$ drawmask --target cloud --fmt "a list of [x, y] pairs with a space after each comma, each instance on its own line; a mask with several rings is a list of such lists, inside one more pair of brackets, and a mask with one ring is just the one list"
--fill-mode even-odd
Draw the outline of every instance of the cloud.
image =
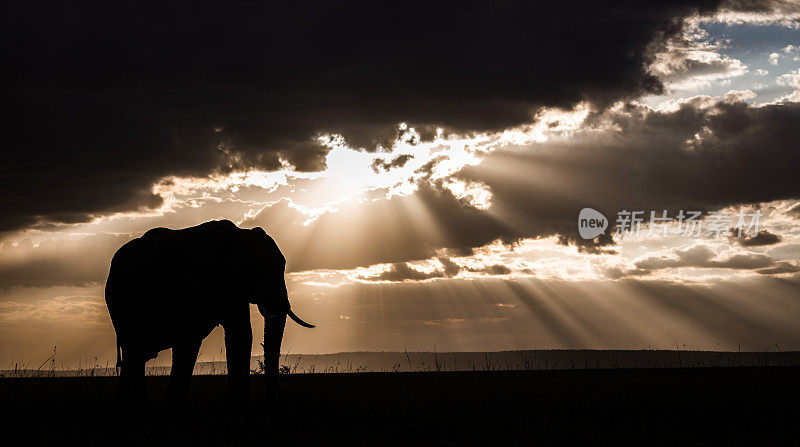
[[777, 24], [797, 29], [800, 25], [800, 5], [794, 0], [725, 0], [716, 13], [712, 15], [713, 20], [729, 24], [739, 24], [768, 25]]
[[786, 274], [791, 273], [795, 273], [800, 271], [800, 265], [798, 265], [796, 261], [777, 261], [773, 266], [756, 270], [757, 273], [764, 275]]
[[410, 160], [414, 158], [414, 156], [410, 154], [402, 154], [394, 157], [391, 161], [387, 162], [381, 159], [376, 159], [373, 163], [371, 167], [376, 174], [382, 171], [388, 171], [395, 168], [399, 168], [404, 166]]
[[649, 275], [651, 271], [636, 268], [630, 269], [617, 265], [616, 266], [610, 265], [600, 265], [599, 268], [599, 272], [605, 277], [609, 279], [616, 280], [634, 276], [642, 276]]
[[796, 218], [800, 218], [800, 202], [797, 202], [797, 203], [789, 208], [785, 213]]
[[778, 98], [773, 101], [772, 104], [793, 103], [800, 103], [800, 90], [796, 90], [788, 94]]
[[797, 260], [777, 260], [768, 254], [751, 252], [739, 252], [732, 250], [726, 250], [718, 253], [708, 245], [698, 244], [687, 248], [680, 248], [672, 249], [669, 253], [655, 256], [644, 256], [634, 261], [632, 266], [620, 265], [598, 265], [599, 272], [609, 279], [617, 280], [630, 277], [642, 277], [650, 275], [657, 271], [667, 269], [680, 269], [685, 268], [747, 270], [763, 275], [770, 275], [792, 273], [799, 271]]
[[491, 275], [504, 275], [509, 274], [513, 271], [508, 267], [501, 264], [495, 264], [493, 265], [487, 266], [480, 268], [470, 268], [469, 271], [474, 272], [483, 273]]
[[[587, 206], [597, 209], [613, 221], [617, 212], [624, 210], [669, 210], [672, 217], [680, 210], [711, 210], [733, 205], [800, 197], [800, 181], [795, 174], [800, 167], [800, 156], [794, 143], [800, 136], [800, 131], [794, 123], [800, 118], [800, 105], [791, 103], [753, 108], [742, 102], [717, 101], [708, 106], [698, 97], [683, 103], [673, 111], [652, 111], [644, 107], [630, 106], [597, 119], [597, 126], [570, 133], [569, 138], [557, 139], [524, 147], [501, 149], [487, 156], [480, 165], [464, 168], [459, 175], [470, 181], [480, 181], [492, 194], [491, 215], [508, 224], [514, 231], [505, 232], [497, 227], [495, 236], [509, 241], [518, 233], [530, 237], [558, 235], [568, 242], [584, 241], [577, 235], [576, 217], [579, 210]], [[612, 240], [608, 237], [587, 245], [609, 244]], [[452, 231], [470, 232], [469, 227], [457, 226]]]
[[[695, 97], [680, 104], [673, 110], [655, 111], [636, 104], [609, 111], [564, 137], [524, 146], [509, 146], [488, 154], [481, 164], [463, 169], [455, 175], [467, 181], [479, 182], [492, 192], [492, 205], [487, 209], [477, 208], [439, 183], [425, 176], [411, 195], [361, 202], [346, 202], [305, 226], [308, 217], [283, 200], [272, 202], [241, 222], [244, 227], [261, 226], [276, 239], [287, 258], [289, 272], [320, 268], [344, 269], [382, 264], [434, 258], [443, 247], [452, 250], [451, 256], [463, 256], [496, 240], [510, 245], [520, 240], [556, 236], [565, 244], [577, 245], [584, 253], [603, 255], [615, 250], [610, 230], [598, 240], [584, 241], [577, 233], [576, 220], [578, 211], [587, 205], [601, 211], [613, 221], [619, 209], [669, 210], [672, 217], [677, 209], [709, 210], [741, 203], [755, 203], [800, 197], [800, 182], [796, 176], [800, 163], [795, 143], [800, 137], [796, 123], [800, 118], [800, 104], [784, 104], [759, 107]], [[13, 255], [3, 250], [0, 266], [0, 288], [21, 285], [37, 286], [92, 283], [104, 280], [110, 257], [130, 236], [100, 236], [58, 247], [48, 244], [30, 248], [27, 257]], [[186, 226], [207, 219], [200, 208], [180, 217]], [[765, 233], [752, 240], [761, 242], [772, 240]], [[213, 213], [229, 213], [229, 208], [211, 208]], [[169, 224], [162, 218], [144, 223]], [[455, 276], [442, 266], [443, 276]], [[447, 161], [445, 154], [433, 164]]]
[[3, 26], [3, 52], [8, 67], [3, 74], [4, 103], [11, 114], [4, 122], [4, 162], [0, 176], [0, 231], [27, 227], [42, 222], [84, 222], [99, 214], [158, 207], [161, 199], [152, 193], [150, 186], [165, 176], [197, 176], [248, 168], [274, 169], [289, 164], [302, 171], [323, 169], [327, 149], [314, 138], [323, 133], [342, 134], [352, 146], [370, 149], [391, 144], [400, 121], [424, 130], [440, 126], [452, 132], [494, 131], [527, 123], [539, 106], [568, 107], [585, 100], [602, 107], [617, 100], [661, 91], [660, 82], [645, 69], [652, 48], [680, 28], [680, 19], [696, 12], [711, 12], [718, 1], [692, 1], [541, 3], [519, 2], [458, 4], [351, 2], [234, 3], [60, 5], [39, 9], [18, 1], [4, 12], [18, 19]]
[[405, 262], [399, 262], [391, 265], [389, 269], [376, 276], [362, 276], [360, 279], [368, 281], [386, 281], [391, 282], [414, 281], [421, 281], [434, 278], [441, 278], [445, 276], [443, 272], [439, 270], [434, 270], [430, 272], [426, 272], [415, 269]]
[[410, 281], [423, 281], [436, 278], [451, 278], [455, 277], [463, 270], [475, 273], [479, 273], [492, 276], [512, 274], [511, 268], [501, 264], [496, 264], [474, 267], [464, 268], [447, 257], [440, 256], [437, 259], [443, 268], [436, 268], [426, 271], [420, 270], [415, 268], [406, 262], [394, 263], [388, 269], [376, 275], [362, 275], [358, 278], [365, 281], [399, 282]]
[[717, 256], [716, 252], [707, 245], [699, 244], [683, 250], [675, 248], [669, 256], [647, 257], [634, 263], [635, 269], [650, 271], [671, 268], [683, 268], [687, 267], [700, 268], [722, 268], [727, 269], [750, 270], [773, 266], [776, 262], [769, 256], [762, 253], [752, 253], [748, 252], [740, 253], [726, 253], [722, 256]]
[[779, 60], [780, 56], [778, 53], [774, 53], [774, 52], [770, 54], [768, 59], [770, 64], [776, 66], [779, 64]]
[[780, 85], [789, 86], [793, 87], [800, 88], [800, 69], [798, 69], [781, 75], [776, 78], [776, 83]]
[[715, 48], [708, 48], [701, 43], [688, 41], [677, 38], [672, 41], [667, 50], [658, 54], [651, 69], [670, 90], [682, 90], [695, 89], [713, 82], [730, 82], [730, 78], [741, 76], [748, 72], [748, 67], [739, 60], [717, 53]]
[[[312, 268], [344, 268], [431, 258], [442, 246], [463, 254], [497, 240], [510, 244], [521, 239], [558, 236], [563, 243], [577, 245], [584, 253], [607, 254], [613, 241], [609, 233], [594, 241], [585, 241], [576, 234], [575, 217], [582, 206], [593, 206], [612, 218], [618, 209], [711, 209], [729, 205], [798, 197], [800, 190], [796, 174], [800, 161], [794, 142], [798, 140], [799, 104], [787, 103], [753, 107], [731, 98], [696, 97], [676, 104], [672, 109], [655, 111], [633, 102], [601, 112], [594, 110], [584, 124], [569, 131], [569, 138], [553, 138], [545, 142], [500, 148], [477, 165], [463, 169], [454, 178], [466, 185], [479, 185], [491, 194], [491, 205], [481, 210], [447, 188], [446, 182], [423, 176], [414, 195], [358, 204], [346, 204], [303, 227], [308, 218], [281, 200], [244, 219], [244, 226], [263, 225], [281, 244], [294, 271]], [[204, 174], [209, 170], [254, 165], [275, 168], [286, 162], [302, 170], [322, 169], [326, 149], [309, 140], [318, 121], [304, 117], [292, 103], [282, 111], [298, 119], [295, 137], [289, 138], [288, 129], [248, 133], [246, 124], [272, 115], [262, 107], [272, 101], [244, 71], [224, 66], [220, 75], [220, 93], [197, 93], [197, 99], [229, 99], [236, 80], [247, 95], [249, 109], [228, 115], [233, 103], [222, 101], [224, 107], [208, 106], [209, 115], [198, 114], [190, 93], [179, 88], [175, 94], [185, 114], [176, 112], [172, 103], [150, 115], [142, 111], [166, 102], [146, 95], [134, 102], [126, 84], [107, 84], [109, 97], [129, 99], [131, 107], [101, 111], [88, 106], [67, 112], [57, 100], [53, 106], [63, 122], [24, 107], [39, 94], [22, 89], [12, 97], [22, 107], [9, 141], [23, 129], [30, 130], [30, 144], [16, 144], [0, 179], [5, 193], [0, 201], [7, 228], [24, 226], [39, 218], [76, 223], [95, 213], [158, 205], [161, 201], [146, 186], [165, 172]], [[552, 92], [538, 85], [522, 99], [528, 121], [530, 108], [542, 104], [570, 105], [579, 98], [607, 104], [612, 99], [594, 91], [597, 78], [584, 81], [574, 73], [561, 73], [561, 66], [552, 73], [569, 79], [570, 90], [557, 78]], [[454, 97], [432, 92], [433, 112], [444, 108], [443, 119], [426, 116], [419, 122], [440, 124], [450, 129], [495, 129], [525, 121], [510, 119], [491, 122], [495, 109], [478, 110], [446, 103]], [[359, 134], [346, 125], [367, 116], [365, 128], [391, 140], [397, 133], [394, 118], [406, 114], [391, 90], [386, 98], [376, 94], [369, 108], [348, 109], [355, 118], [324, 129]], [[641, 68], [613, 58], [600, 73], [612, 87], [619, 77], [641, 81]], [[466, 86], [483, 87], [484, 76], [496, 76], [479, 70], [469, 80], [459, 71], [451, 80], [464, 88], [466, 101], [485, 101], [498, 86], [472, 97]], [[36, 261], [24, 263], [31, 268], [23, 276], [21, 264], [4, 266], [6, 283], [36, 283]], [[106, 271], [99, 263], [88, 273], [66, 274], [41, 281], [101, 281]], [[300, 101], [312, 117], [327, 117], [326, 112], [344, 105], [325, 102], [310, 104]], [[643, 93], [646, 84], [611, 89], [614, 99]], [[371, 125], [378, 110], [388, 110], [390, 133]], [[108, 98], [96, 92], [94, 82], [82, 86], [86, 98], [96, 98], [100, 107]], [[154, 93], [175, 85], [172, 79], [153, 79]], [[448, 159], [445, 154], [419, 170], [422, 175]], [[576, 93], [563, 102], [555, 97], [560, 88]], [[129, 74], [109, 69], [111, 78], [130, 81]], [[545, 48], [539, 54], [543, 59], [564, 57]], [[237, 135], [248, 135], [264, 144], [247, 145]], [[460, 29], [476, 45], [486, 38]], [[505, 33], [484, 45], [506, 44]], [[227, 44], [241, 36], [235, 29], [233, 35], [219, 37]], [[324, 66], [317, 75], [335, 76], [336, 71]], [[273, 135], [284, 135], [279, 146], [268, 144]], [[41, 118], [42, 129], [30, 127], [32, 117]], [[395, 166], [408, 161], [396, 156], [386, 163]], [[527, 28], [513, 35], [528, 43]], [[64, 135], [63, 144], [51, 144], [52, 135]], [[488, 19], [493, 23], [509, 11], [503, 9]], [[444, 86], [427, 73], [431, 88]], [[159, 50], [152, 56], [171, 67]], [[65, 257], [54, 271], [70, 268]], [[147, 74], [136, 68], [137, 79], [150, 80]], [[634, 26], [629, 32], [655, 38]], [[230, 55], [234, 62], [252, 47]], [[379, 82], [405, 82], [405, 78], [391, 77]], [[499, 49], [499, 57], [510, 57], [511, 50]], [[377, 53], [394, 62], [399, 55]], [[615, 72], [620, 66], [629, 70], [625, 76]], [[107, 261], [111, 248], [97, 257]], [[167, 109], [175, 120], [162, 120]], [[234, 115], [244, 123], [224, 121]], [[74, 43], [67, 39], [62, 43], [71, 50]], [[79, 70], [68, 64], [58, 70]], [[85, 139], [75, 137], [78, 129], [86, 135]], [[83, 120], [94, 112], [98, 120]], [[298, 92], [288, 85], [286, 95]], [[198, 55], [183, 56], [194, 62]], [[41, 95], [56, 94], [46, 88]]]
[[743, 246], [760, 246], [771, 245], [779, 243], [781, 239], [778, 235], [770, 233], [768, 230], [761, 230], [754, 236], [745, 234], [740, 238], [734, 238], [738, 243]]
[[444, 274], [448, 277], [452, 277], [457, 275], [461, 271], [461, 266], [460, 266], [448, 258], [446, 257], [439, 257], [438, 260], [442, 265]]
[[585, 252], [601, 254], [612, 244], [613, 225], [599, 240], [587, 241], [578, 236], [576, 220], [579, 210], [589, 205], [614, 221], [619, 210], [667, 210], [674, 217], [679, 209], [708, 211], [734, 205], [800, 197], [800, 156], [794, 143], [800, 139], [800, 104], [790, 103], [753, 107], [745, 103], [699, 97], [680, 103], [674, 110], [656, 111], [632, 104], [589, 119], [581, 129], [569, 132], [569, 136], [523, 146], [502, 147], [485, 156], [480, 164], [463, 168], [454, 178], [482, 184], [492, 195], [489, 209], [477, 209], [465, 199], [459, 199], [440, 182], [423, 177], [412, 195], [357, 204], [343, 204], [338, 212], [324, 214], [308, 226], [302, 227], [303, 218], [279, 202], [242, 223], [246, 226], [262, 226], [280, 242], [292, 270], [319, 268], [345, 268], [429, 258], [443, 247], [463, 254], [497, 240], [510, 244], [521, 239], [557, 236], [564, 243], [579, 245]]

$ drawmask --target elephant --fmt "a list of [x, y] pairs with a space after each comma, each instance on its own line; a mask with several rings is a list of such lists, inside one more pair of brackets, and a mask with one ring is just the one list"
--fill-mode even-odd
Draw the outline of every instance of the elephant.
[[113, 256], [105, 289], [105, 299], [117, 339], [117, 366], [120, 370], [120, 393], [134, 396], [147, 394], [144, 384], [145, 362], [156, 357], [159, 351], [172, 348], [173, 356], [168, 395], [182, 400], [188, 395], [190, 380], [202, 341], [218, 324], [223, 326], [230, 395], [244, 398], [248, 395], [252, 334], [250, 322], [250, 304], [255, 304], [265, 320], [264, 341], [264, 365], [267, 373], [277, 375], [281, 343], [287, 316], [303, 327], [314, 328], [291, 311], [284, 275], [286, 260], [275, 242], [262, 228], [242, 229], [229, 220], [207, 222], [193, 227], [178, 230], [155, 228], [123, 245]]

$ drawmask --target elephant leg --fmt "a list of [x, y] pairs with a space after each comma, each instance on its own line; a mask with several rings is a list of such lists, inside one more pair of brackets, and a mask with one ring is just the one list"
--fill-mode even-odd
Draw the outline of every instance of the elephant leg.
[[122, 363], [120, 373], [120, 378], [118, 392], [118, 397], [127, 400], [148, 400], [147, 390], [145, 383], [145, 365], [146, 361], [143, 354], [137, 350], [129, 348], [122, 347]]
[[286, 314], [265, 314], [264, 343], [263, 341], [264, 355], [264, 382], [267, 395], [273, 398], [277, 397], [279, 386], [279, 375], [280, 349], [284, 332], [286, 319]]
[[269, 379], [277, 378], [279, 371], [280, 350], [286, 322], [286, 314], [265, 314], [264, 342], [264, 352], [265, 374]]
[[191, 378], [201, 344], [201, 342], [183, 342], [174, 346], [172, 352], [172, 363], [168, 393], [169, 398], [176, 401], [185, 401], [189, 394]]
[[246, 312], [236, 318], [222, 323], [224, 329], [229, 388], [232, 399], [239, 401], [243, 401], [248, 399], [249, 389], [249, 379], [252, 337], [252, 332], [250, 324], [249, 311], [249, 307]]

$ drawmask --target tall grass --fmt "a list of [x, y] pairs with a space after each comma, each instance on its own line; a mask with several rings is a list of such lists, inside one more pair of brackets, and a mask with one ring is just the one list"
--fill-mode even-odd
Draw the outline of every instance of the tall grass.
[[[762, 366], [800, 366], [800, 352], [776, 351], [744, 352], [669, 350], [555, 350], [488, 352], [439, 352], [435, 349], [430, 352], [410, 352], [405, 349], [401, 352], [349, 353], [306, 355], [286, 353], [280, 356], [280, 374], [306, 374], [388, 372], [508, 371], [560, 370], [567, 369], [669, 368], [745, 367]], [[74, 376], [78, 377], [115, 376], [118, 370], [108, 363], [99, 364], [97, 357], [81, 359], [77, 368], [67, 368], [57, 362], [57, 351], [55, 346], [48, 357], [42, 361], [13, 362], [4, 370], [0, 370], [0, 377], [53, 377]], [[198, 362], [193, 373], [201, 375], [220, 375], [228, 373], [225, 362], [216, 360], [209, 362]], [[146, 369], [146, 375], [169, 375], [170, 365], [150, 364]], [[262, 374], [266, 371], [261, 357], [254, 357], [252, 374]]]

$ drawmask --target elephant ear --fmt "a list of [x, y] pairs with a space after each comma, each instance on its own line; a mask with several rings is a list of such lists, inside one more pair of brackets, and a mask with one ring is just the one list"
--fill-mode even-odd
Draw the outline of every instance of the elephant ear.
[[261, 300], [256, 299], [260, 311], [263, 315], [288, 312], [290, 308], [284, 275], [286, 260], [274, 240], [261, 228], [256, 227], [250, 231], [254, 239], [253, 243], [256, 259], [251, 260], [256, 269], [253, 273], [257, 276], [265, 275], [266, 284], [259, 281], [259, 284], [268, 285], [272, 292], [260, 295]]
[[255, 239], [255, 246], [262, 257], [272, 265], [269, 266], [275, 269], [279, 269], [281, 273], [284, 271], [286, 260], [276, 243], [261, 227], [256, 227], [250, 230], [252, 232]]

